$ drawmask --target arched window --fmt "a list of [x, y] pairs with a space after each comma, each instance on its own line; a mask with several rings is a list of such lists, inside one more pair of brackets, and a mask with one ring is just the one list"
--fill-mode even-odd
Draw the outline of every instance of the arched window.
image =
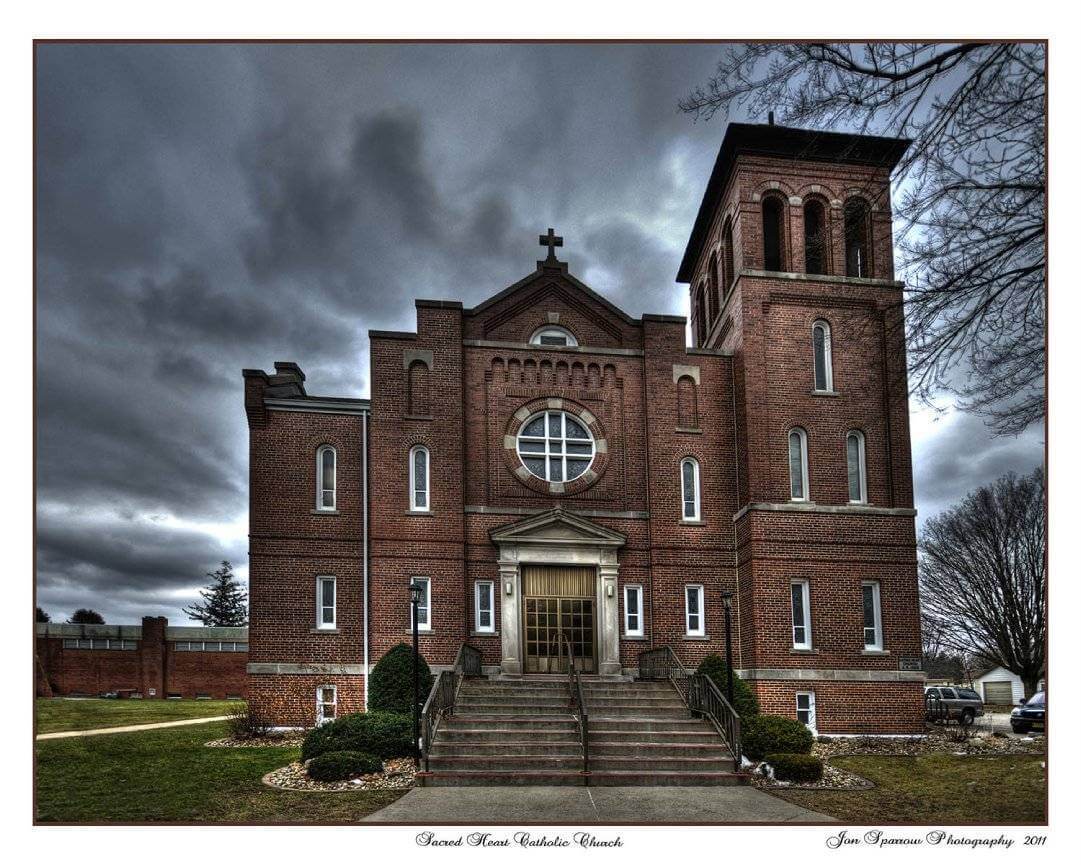
[[726, 298], [733, 286], [735, 278], [734, 267], [734, 257], [732, 223], [731, 218], [728, 218], [725, 223], [722, 238], [723, 236], [724, 286], [724, 295]]
[[788, 439], [790, 483], [790, 496], [793, 501], [805, 501], [809, 499], [808, 482], [807, 439], [806, 432], [801, 428], [796, 427], [789, 432]]
[[430, 511], [429, 482], [429, 450], [423, 446], [416, 446], [410, 450], [409, 459], [410, 511]]
[[764, 198], [762, 206], [763, 258], [763, 268], [768, 271], [784, 271], [783, 222], [784, 207], [779, 197], [775, 195], [770, 195]]
[[430, 371], [426, 363], [421, 360], [413, 360], [408, 369], [408, 411], [409, 415], [424, 416], [431, 414], [430, 387]]
[[533, 333], [530, 339], [530, 344], [548, 346], [563, 346], [574, 347], [579, 345], [575, 336], [565, 328], [557, 326], [544, 326]]
[[700, 474], [699, 465], [696, 459], [688, 457], [681, 461], [682, 515], [683, 521], [697, 521], [701, 520]]
[[832, 354], [831, 333], [829, 324], [823, 320], [816, 320], [812, 326], [812, 338], [814, 373], [814, 390], [820, 392], [832, 392], [833, 388], [832, 373]]
[[695, 298], [696, 340], [698, 346], [703, 346], [706, 340], [707, 329], [706, 290], [705, 282], [704, 281], [699, 284], [697, 293]]
[[867, 503], [865, 441], [863, 433], [857, 430], [847, 432], [846, 438], [846, 452], [849, 498], [850, 503]]
[[332, 511], [336, 509], [336, 452], [333, 446], [323, 445], [316, 451], [317, 501], [316, 506], [317, 510], [323, 510]]
[[722, 284], [722, 276], [720, 272], [716, 250], [711, 253], [709, 264], [709, 277], [711, 290], [710, 294], [711, 304], [711, 316], [714, 318], [719, 314], [721, 307], [724, 294]]
[[871, 265], [870, 221], [870, 208], [865, 200], [857, 197], [849, 200], [846, 204], [844, 210], [846, 277], [870, 277], [872, 272]]
[[677, 425], [682, 428], [693, 429], [698, 429], [697, 392], [697, 385], [692, 377], [686, 375], [680, 377], [677, 383]]
[[804, 222], [805, 272], [809, 274], [824, 274], [828, 273], [826, 265], [828, 244], [827, 240], [825, 218], [826, 210], [820, 199], [811, 198], [804, 205]]

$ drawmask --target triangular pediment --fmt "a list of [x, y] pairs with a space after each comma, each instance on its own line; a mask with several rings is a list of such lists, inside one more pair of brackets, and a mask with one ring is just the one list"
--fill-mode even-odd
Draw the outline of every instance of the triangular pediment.
[[580, 544], [592, 546], [623, 546], [626, 542], [626, 536], [559, 507], [530, 516], [520, 521], [493, 529], [488, 533], [495, 544], [517, 543], [538, 543]]

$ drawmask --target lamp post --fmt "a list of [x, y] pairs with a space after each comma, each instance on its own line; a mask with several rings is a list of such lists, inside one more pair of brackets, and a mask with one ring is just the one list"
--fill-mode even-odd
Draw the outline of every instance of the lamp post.
[[722, 596], [724, 608], [726, 653], [726, 663], [727, 681], [726, 694], [729, 704], [734, 706], [734, 696], [732, 658], [731, 621], [731, 600], [733, 596], [733, 592], [722, 592]]
[[413, 717], [414, 739], [414, 758], [415, 764], [419, 769], [420, 761], [419, 674], [419, 632], [418, 609], [424, 590], [423, 583], [411, 579], [410, 586], [410, 596], [413, 645]]

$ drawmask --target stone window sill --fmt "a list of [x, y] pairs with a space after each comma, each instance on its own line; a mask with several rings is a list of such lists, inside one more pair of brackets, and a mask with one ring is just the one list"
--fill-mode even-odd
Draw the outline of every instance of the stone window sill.
[[647, 637], [644, 635], [628, 635], [624, 634], [622, 637], [623, 640], [630, 641], [634, 641], [643, 642], [647, 640]]
[[317, 634], [336, 635], [340, 633], [340, 630], [336, 628], [311, 628], [310, 631], [311, 634]]
[[839, 397], [840, 393], [836, 391], [831, 390], [827, 391], [817, 390], [813, 390], [810, 392], [812, 396], [831, 397]]
[[492, 637], [499, 636], [499, 631], [471, 631], [469, 636], [476, 637]]
[[681, 525], [690, 526], [705, 526], [707, 525], [706, 521], [700, 519], [696, 520], [681, 519], [680, 522]]
[[819, 654], [819, 650], [811, 648], [790, 648], [790, 654], [803, 655], [815, 655]]
[[336, 516], [341, 514], [340, 510], [334, 509], [313, 509], [309, 512], [314, 515], [327, 516]]
[[402, 416], [404, 420], [412, 420], [429, 421], [433, 420], [433, 416], [429, 414], [425, 415], [414, 415], [406, 414]]
[[685, 641], [698, 641], [707, 642], [712, 639], [707, 635], [687, 635], [685, 634], [682, 639]]
[[677, 426], [675, 430], [677, 433], [694, 434], [702, 434], [702, 429], [700, 428], [681, 427]]
[[888, 650], [880, 649], [865, 649], [861, 651], [861, 655], [868, 656], [888, 656], [891, 654]]
[[432, 511], [408, 510], [404, 512], [406, 516], [419, 517], [432, 517], [436, 515]]

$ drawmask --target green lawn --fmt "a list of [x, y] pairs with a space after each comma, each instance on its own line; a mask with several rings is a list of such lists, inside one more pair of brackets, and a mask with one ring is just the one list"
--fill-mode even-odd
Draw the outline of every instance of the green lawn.
[[227, 715], [236, 707], [244, 704], [239, 701], [195, 700], [65, 699], [61, 698], [51, 699], [40, 698], [35, 701], [37, 733], [45, 733], [131, 725]]
[[396, 800], [403, 791], [324, 793], [293, 793], [270, 788], [261, 783], [262, 775], [297, 758], [297, 748], [206, 748], [204, 742], [227, 735], [224, 721], [202, 725], [149, 731], [42, 741], [37, 743], [37, 820], [43, 822], [90, 822], [309, 823], [352, 822]]
[[843, 791], [769, 790], [774, 795], [848, 823], [921, 823], [938, 825], [956, 823], [1020, 824], [1046, 822], [1046, 770], [1039, 765], [1047, 759], [1043, 756], [1022, 755], [987, 757], [968, 757], [934, 754], [916, 757], [859, 755], [833, 758], [831, 763], [873, 781], [877, 786], [871, 789]]

